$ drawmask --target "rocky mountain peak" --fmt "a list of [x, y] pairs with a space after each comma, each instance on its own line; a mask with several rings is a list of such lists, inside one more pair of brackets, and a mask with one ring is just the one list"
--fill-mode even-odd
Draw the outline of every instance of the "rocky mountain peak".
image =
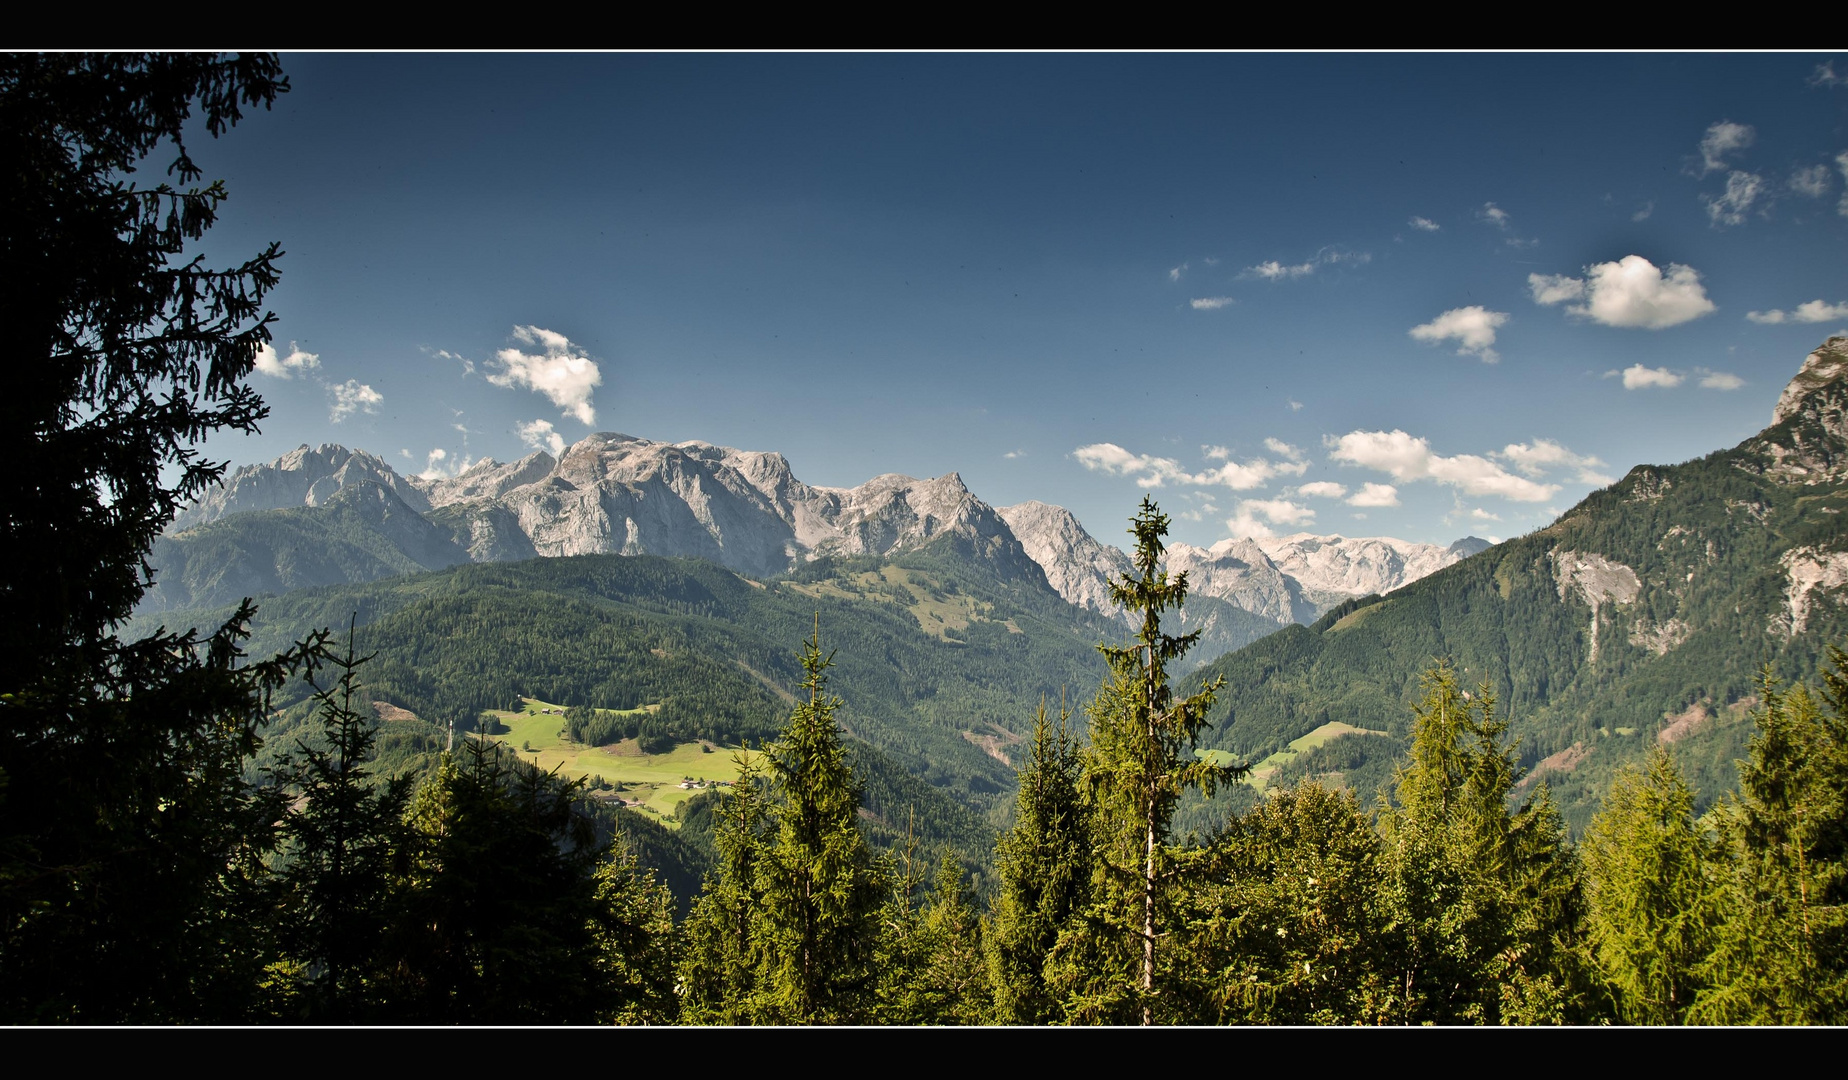
[[1774, 409], [1772, 421], [1774, 427], [1802, 409], [1807, 398], [1819, 390], [1840, 385], [1848, 374], [1848, 337], [1836, 336], [1830, 338], [1809, 355], [1797, 375], [1788, 383]]

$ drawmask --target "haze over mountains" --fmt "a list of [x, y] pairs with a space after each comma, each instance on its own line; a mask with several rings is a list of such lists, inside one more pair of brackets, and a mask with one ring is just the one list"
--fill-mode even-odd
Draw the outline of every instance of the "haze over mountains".
[[[297, 449], [272, 462], [242, 467], [178, 516], [152, 556], [157, 580], [141, 611], [216, 605], [304, 586], [356, 582], [457, 564], [590, 554], [647, 554], [703, 558], [750, 576], [771, 577], [821, 557], [894, 556], [948, 536], [974, 557], [1010, 574], [1040, 574], [1059, 595], [1082, 609], [1115, 616], [1106, 580], [1130, 569], [1124, 551], [1097, 541], [1063, 508], [1033, 501], [996, 509], [970, 492], [956, 472], [927, 480], [887, 473], [851, 489], [812, 486], [797, 479], [782, 454], [742, 451], [697, 441], [671, 444], [602, 432], [579, 441], [556, 458], [542, 450], [510, 464], [484, 459], [453, 478], [404, 477], [377, 455], [332, 444]], [[1292, 622], [1308, 622], [1344, 599], [1393, 590], [1488, 546], [1474, 537], [1446, 547], [1392, 539], [1301, 535], [1225, 540], [1205, 549], [1177, 543], [1168, 550], [1169, 568], [1188, 571], [1191, 585], [1188, 623], [1222, 651]]]

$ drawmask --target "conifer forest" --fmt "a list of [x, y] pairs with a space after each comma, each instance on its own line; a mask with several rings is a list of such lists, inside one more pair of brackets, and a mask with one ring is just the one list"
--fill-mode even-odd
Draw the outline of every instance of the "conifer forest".
[[[1005, 529], [980, 525], [873, 554], [840, 548], [770, 572], [649, 551], [477, 558], [468, 546], [516, 519], [419, 506], [380, 481], [170, 530], [228, 478], [198, 447], [213, 432], [255, 432], [270, 414], [252, 373], [273, 335], [267, 297], [285, 281], [282, 242], [228, 264], [199, 247], [230, 193], [192, 155], [282, 104], [291, 81], [270, 55], [9, 53], [0, 58], [1, 319], [22, 356], [0, 414], [0, 1022], [17, 1025], [1832, 1025], [1848, 1023], [1848, 633], [1840, 510], [1848, 498], [1848, 339], [1814, 352], [1760, 435], [1682, 466], [1638, 466], [1529, 534], [1471, 552], [1392, 592], [1346, 598], [1288, 624], [1233, 608], [1170, 558], [1173, 501], [1123, 507], [1129, 544], [1094, 609], [1068, 602]], [[250, 591], [229, 575], [256, 564], [273, 578]]]

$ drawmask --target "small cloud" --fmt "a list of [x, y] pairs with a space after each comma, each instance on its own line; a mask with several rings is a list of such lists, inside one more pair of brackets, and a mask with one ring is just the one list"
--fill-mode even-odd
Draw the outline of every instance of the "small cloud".
[[1740, 389], [1744, 384], [1744, 380], [1735, 374], [1715, 371], [1703, 371], [1699, 384], [1703, 388], [1730, 391]]
[[1305, 276], [1315, 272], [1315, 262], [1290, 265], [1285, 265], [1276, 260], [1270, 260], [1248, 268], [1241, 273], [1240, 277], [1256, 277], [1273, 281]]
[[1492, 312], [1479, 305], [1447, 310], [1431, 322], [1413, 327], [1407, 332], [1416, 340], [1432, 343], [1455, 339], [1459, 344], [1456, 355], [1473, 355], [1485, 363], [1493, 364], [1499, 362], [1499, 355], [1492, 347], [1496, 339], [1496, 330], [1509, 319], [1508, 313]]
[[1240, 502], [1234, 517], [1227, 520], [1226, 525], [1232, 537], [1264, 537], [1274, 535], [1271, 525], [1302, 525], [1313, 521], [1316, 512], [1312, 509], [1283, 499], [1271, 500], [1245, 499]]
[[1833, 66], [1832, 60], [1817, 65], [1814, 71], [1805, 81], [1808, 86], [1819, 88], [1832, 88], [1848, 84], [1848, 74], [1838, 75]]
[[1538, 438], [1531, 444], [1513, 443], [1492, 455], [1508, 461], [1524, 474], [1531, 477], [1540, 477], [1552, 469], [1563, 468], [1576, 470], [1576, 479], [1582, 483], [1604, 486], [1614, 482], [1614, 478], [1595, 471], [1606, 464], [1595, 456], [1576, 454], [1554, 440]]
[[1222, 296], [1220, 297], [1203, 297], [1190, 300], [1191, 307], [1195, 310], [1215, 310], [1237, 303], [1236, 298]]
[[1725, 191], [1717, 196], [1701, 195], [1701, 201], [1706, 204], [1711, 224], [1715, 227], [1740, 225], [1744, 223], [1746, 213], [1767, 186], [1761, 176], [1741, 171], [1732, 171], [1728, 176]]
[[1386, 472], [1402, 482], [1426, 479], [1456, 487], [1467, 495], [1494, 495], [1517, 501], [1544, 502], [1559, 491], [1558, 485], [1540, 483], [1511, 474], [1489, 459], [1475, 455], [1442, 456], [1432, 452], [1427, 439], [1396, 431], [1355, 431], [1337, 438], [1326, 438], [1332, 460]]
[[567, 414], [587, 425], [595, 424], [595, 412], [590, 400], [595, 387], [602, 383], [597, 363], [561, 334], [534, 326], [515, 326], [512, 337], [525, 344], [539, 346], [541, 351], [532, 355], [515, 348], [503, 348], [495, 356], [502, 366], [501, 371], [488, 375], [488, 382], [506, 388], [524, 387], [544, 395]]
[[[430, 451], [427, 457], [426, 468], [418, 474], [418, 478], [426, 480], [437, 480], [453, 477], [468, 469], [473, 461], [466, 455], [452, 460], [447, 451], [439, 447]], [[449, 462], [448, 466], [443, 465], [445, 461]]]
[[1264, 441], [1266, 448], [1272, 452], [1294, 461], [1301, 461], [1304, 455], [1301, 449], [1274, 437], [1267, 437]]
[[1794, 170], [1788, 182], [1789, 187], [1798, 193], [1814, 198], [1821, 198], [1826, 196], [1831, 185], [1832, 176], [1828, 165], [1819, 164]]
[[1631, 220], [1634, 222], [1640, 222], [1646, 220], [1652, 215], [1654, 207], [1653, 201], [1649, 201], [1641, 208], [1632, 214]]
[[465, 378], [474, 375], [476, 368], [474, 361], [455, 353], [440, 349], [430, 350], [424, 346], [425, 352], [438, 358], [458, 363], [463, 366], [463, 374]]
[[1484, 521], [1501, 521], [1500, 516], [1481, 508], [1473, 508], [1469, 514], [1472, 519]]
[[1008, 460], [1017, 459], [1025, 456], [1026, 451], [1017, 449], [1004, 453], [1003, 458]]
[[1478, 220], [1505, 231], [1510, 225], [1510, 215], [1492, 202], [1487, 202], [1477, 214]]
[[[1393, 485], [1371, 482], [1366, 482], [1361, 490], [1346, 500], [1348, 505], [1359, 507], [1374, 507], [1383, 508], [1400, 506], [1397, 489]], [[1364, 518], [1365, 514], [1356, 514], [1356, 518]]]
[[1178, 282], [1183, 274], [1189, 267], [1189, 263], [1184, 263], [1170, 269], [1168, 273], [1171, 282]]
[[287, 356], [282, 356], [268, 343], [260, 344], [254, 359], [254, 371], [269, 377], [286, 380], [292, 379], [296, 375], [319, 368], [319, 355], [303, 351], [292, 341]]
[[1292, 399], [1287, 402], [1293, 412], [1301, 410], [1304, 406], [1302, 402]]
[[1302, 485], [1296, 489], [1297, 493], [1302, 496], [1338, 499], [1345, 497], [1348, 489], [1343, 484], [1329, 481], [1319, 481]]
[[1536, 303], [1550, 305], [1572, 300], [1587, 300], [1567, 308], [1567, 313], [1613, 327], [1662, 329], [1686, 322], [1718, 310], [1705, 293], [1696, 270], [1680, 264], [1670, 264], [1666, 274], [1640, 255], [1629, 255], [1620, 260], [1585, 267], [1585, 280], [1559, 275], [1529, 274], [1528, 282]]
[[1700, 143], [1701, 167], [1694, 175], [1701, 176], [1728, 168], [1725, 157], [1734, 152], [1751, 146], [1755, 139], [1755, 130], [1750, 126], [1724, 120], [1710, 125]]
[[1776, 309], [1762, 312], [1750, 310], [1745, 317], [1754, 323], [1774, 325], [1790, 321], [1806, 323], [1820, 323], [1848, 317], [1848, 302], [1833, 304], [1817, 299], [1799, 305], [1790, 312]]
[[563, 437], [549, 420], [536, 419], [530, 422], [518, 423], [516, 430], [523, 443], [534, 448], [548, 450], [555, 458], [564, 452], [566, 445]]
[[1413, 216], [1408, 223], [1412, 228], [1422, 231], [1432, 232], [1439, 231], [1441, 227], [1438, 223], [1421, 216]]
[[1621, 376], [1623, 385], [1626, 390], [1646, 388], [1670, 388], [1680, 385], [1685, 377], [1664, 367], [1656, 368], [1648, 368], [1639, 362], [1620, 372], [1614, 370], [1606, 373], [1605, 378]]
[[333, 400], [329, 416], [330, 422], [337, 424], [357, 412], [376, 414], [383, 397], [368, 385], [350, 379], [341, 384], [328, 384], [327, 389]]
[[[1848, 151], [1843, 151], [1835, 159], [1838, 169], [1842, 173], [1845, 182], [1848, 182]], [[1844, 216], [1848, 216], [1848, 190], [1846, 190], [1838, 203], [1838, 213]]]
[[413, 456], [407, 448], [401, 448], [399, 452], [402, 457], [408, 460], [414, 460]]
[[1201, 449], [1202, 456], [1210, 460], [1225, 460], [1230, 458], [1232, 452], [1227, 447], [1215, 445], [1203, 445]]
[[1222, 486], [1237, 490], [1248, 490], [1264, 486], [1279, 475], [1301, 475], [1307, 468], [1307, 462], [1273, 462], [1261, 458], [1242, 463], [1229, 460], [1230, 451], [1223, 447], [1203, 447], [1203, 454], [1211, 460], [1222, 460], [1224, 464], [1191, 473], [1174, 459], [1134, 453], [1112, 443], [1097, 443], [1076, 448], [1070, 455], [1087, 469], [1111, 475], [1136, 477], [1136, 482], [1145, 487], [1161, 487], [1169, 483], [1208, 487]]

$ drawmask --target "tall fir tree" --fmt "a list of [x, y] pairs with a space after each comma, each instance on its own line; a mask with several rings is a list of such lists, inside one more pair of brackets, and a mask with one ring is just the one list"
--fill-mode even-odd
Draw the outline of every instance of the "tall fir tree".
[[1190, 696], [1176, 698], [1169, 683], [1168, 666], [1179, 661], [1198, 640], [1200, 631], [1174, 637], [1161, 631], [1161, 613], [1181, 608], [1187, 593], [1186, 573], [1168, 574], [1162, 564], [1170, 519], [1145, 495], [1129, 531], [1137, 539], [1132, 559], [1135, 574], [1110, 581], [1112, 600], [1141, 620], [1136, 644], [1100, 647], [1112, 672], [1090, 709], [1090, 744], [1083, 754], [1084, 790], [1097, 831], [1097, 866], [1092, 904], [1062, 966], [1068, 990], [1068, 1015], [1088, 1021], [1153, 1023], [1176, 1015], [1162, 999], [1162, 943], [1173, 931], [1170, 918], [1173, 898], [1201, 868], [1198, 852], [1184, 852], [1168, 843], [1173, 816], [1182, 792], [1197, 788], [1209, 795], [1244, 771], [1193, 754], [1221, 679]]
[[286, 956], [303, 971], [299, 1005], [306, 1019], [337, 1023], [370, 1020], [382, 989], [384, 946], [397, 888], [408, 874], [416, 840], [405, 819], [414, 780], [409, 774], [376, 782], [366, 767], [377, 739], [376, 722], [356, 708], [359, 669], [370, 657], [356, 656], [351, 626], [346, 651], [327, 660], [338, 676], [328, 687], [315, 686], [314, 700], [319, 703], [320, 739], [302, 740], [270, 770], [271, 783], [295, 797], [281, 824], [281, 867], [275, 878], [283, 896], [282, 941]]
[[1380, 818], [1386, 846], [1385, 899], [1395, 938], [1390, 947], [1398, 962], [1392, 980], [1394, 1017], [1402, 1022], [1493, 1023], [1560, 1022], [1578, 1017], [1584, 980], [1572, 963], [1582, 918], [1582, 893], [1576, 861], [1544, 783], [1517, 811], [1508, 809], [1519, 775], [1505, 717], [1498, 715], [1492, 690], [1485, 683], [1473, 695], [1460, 687], [1455, 671], [1442, 662], [1424, 675], [1409, 759], [1397, 775], [1395, 804], [1383, 806]]
[[1249, 813], [1232, 819], [1211, 844], [1211, 871], [1186, 899], [1187, 945], [1183, 977], [1200, 1019], [1224, 1023], [1305, 1024], [1373, 1023], [1390, 1016], [1385, 914], [1381, 900], [1384, 871], [1380, 836], [1350, 793], [1329, 791], [1306, 779], [1293, 788], [1277, 791]]
[[995, 1020], [1005, 1024], [1042, 1024], [1062, 1017], [1062, 1004], [1047, 979], [1047, 968], [1061, 933], [1091, 901], [1093, 844], [1088, 807], [1081, 794], [1082, 771], [1078, 739], [1069, 726], [1070, 712], [1061, 704], [1057, 721], [1050, 720], [1043, 702], [1035, 717], [1033, 745], [1019, 776], [1015, 824], [997, 843], [996, 858], [1000, 887], [994, 902], [992, 927], [987, 939]]
[[827, 692], [826, 671], [833, 659], [821, 653], [818, 620], [815, 636], [805, 643], [803, 658], [805, 699], [797, 704], [781, 737], [765, 749], [776, 823], [775, 836], [756, 863], [762, 912], [756, 931], [761, 950], [755, 995], [762, 1018], [779, 1023], [857, 1023], [871, 1015], [875, 974], [872, 964], [879, 933], [879, 912], [886, 885], [858, 823], [863, 788], [852, 772], [835, 715], [843, 702]]
[[720, 822], [714, 838], [720, 861], [693, 906], [684, 928], [685, 945], [679, 971], [682, 990], [682, 1019], [688, 1023], [740, 1025], [759, 1020], [756, 985], [761, 947], [757, 928], [763, 900], [758, 884], [758, 869], [769, 840], [770, 822], [761, 773], [763, 757], [746, 749], [737, 754], [738, 775], [729, 795], [718, 806]]
[[1716, 896], [1721, 921], [1712, 953], [1700, 973], [1706, 981], [1689, 1019], [1703, 1023], [1756, 1024], [1840, 1024], [1848, 1021], [1848, 655], [1831, 648], [1832, 670], [1825, 674], [1822, 701], [1805, 685], [1783, 692], [1767, 670], [1760, 680], [1756, 733], [1739, 768], [1740, 791], [1717, 811], [1721, 834], [1721, 883]]
[[1654, 747], [1644, 768], [1628, 767], [1618, 773], [1586, 833], [1582, 848], [1586, 864], [1588, 943], [1611, 1013], [1624, 1023], [1662, 1025], [1683, 1023], [1700, 985], [1696, 975], [1712, 944], [1711, 908], [1707, 900], [1711, 839], [1693, 818], [1693, 793], [1664, 747]]

